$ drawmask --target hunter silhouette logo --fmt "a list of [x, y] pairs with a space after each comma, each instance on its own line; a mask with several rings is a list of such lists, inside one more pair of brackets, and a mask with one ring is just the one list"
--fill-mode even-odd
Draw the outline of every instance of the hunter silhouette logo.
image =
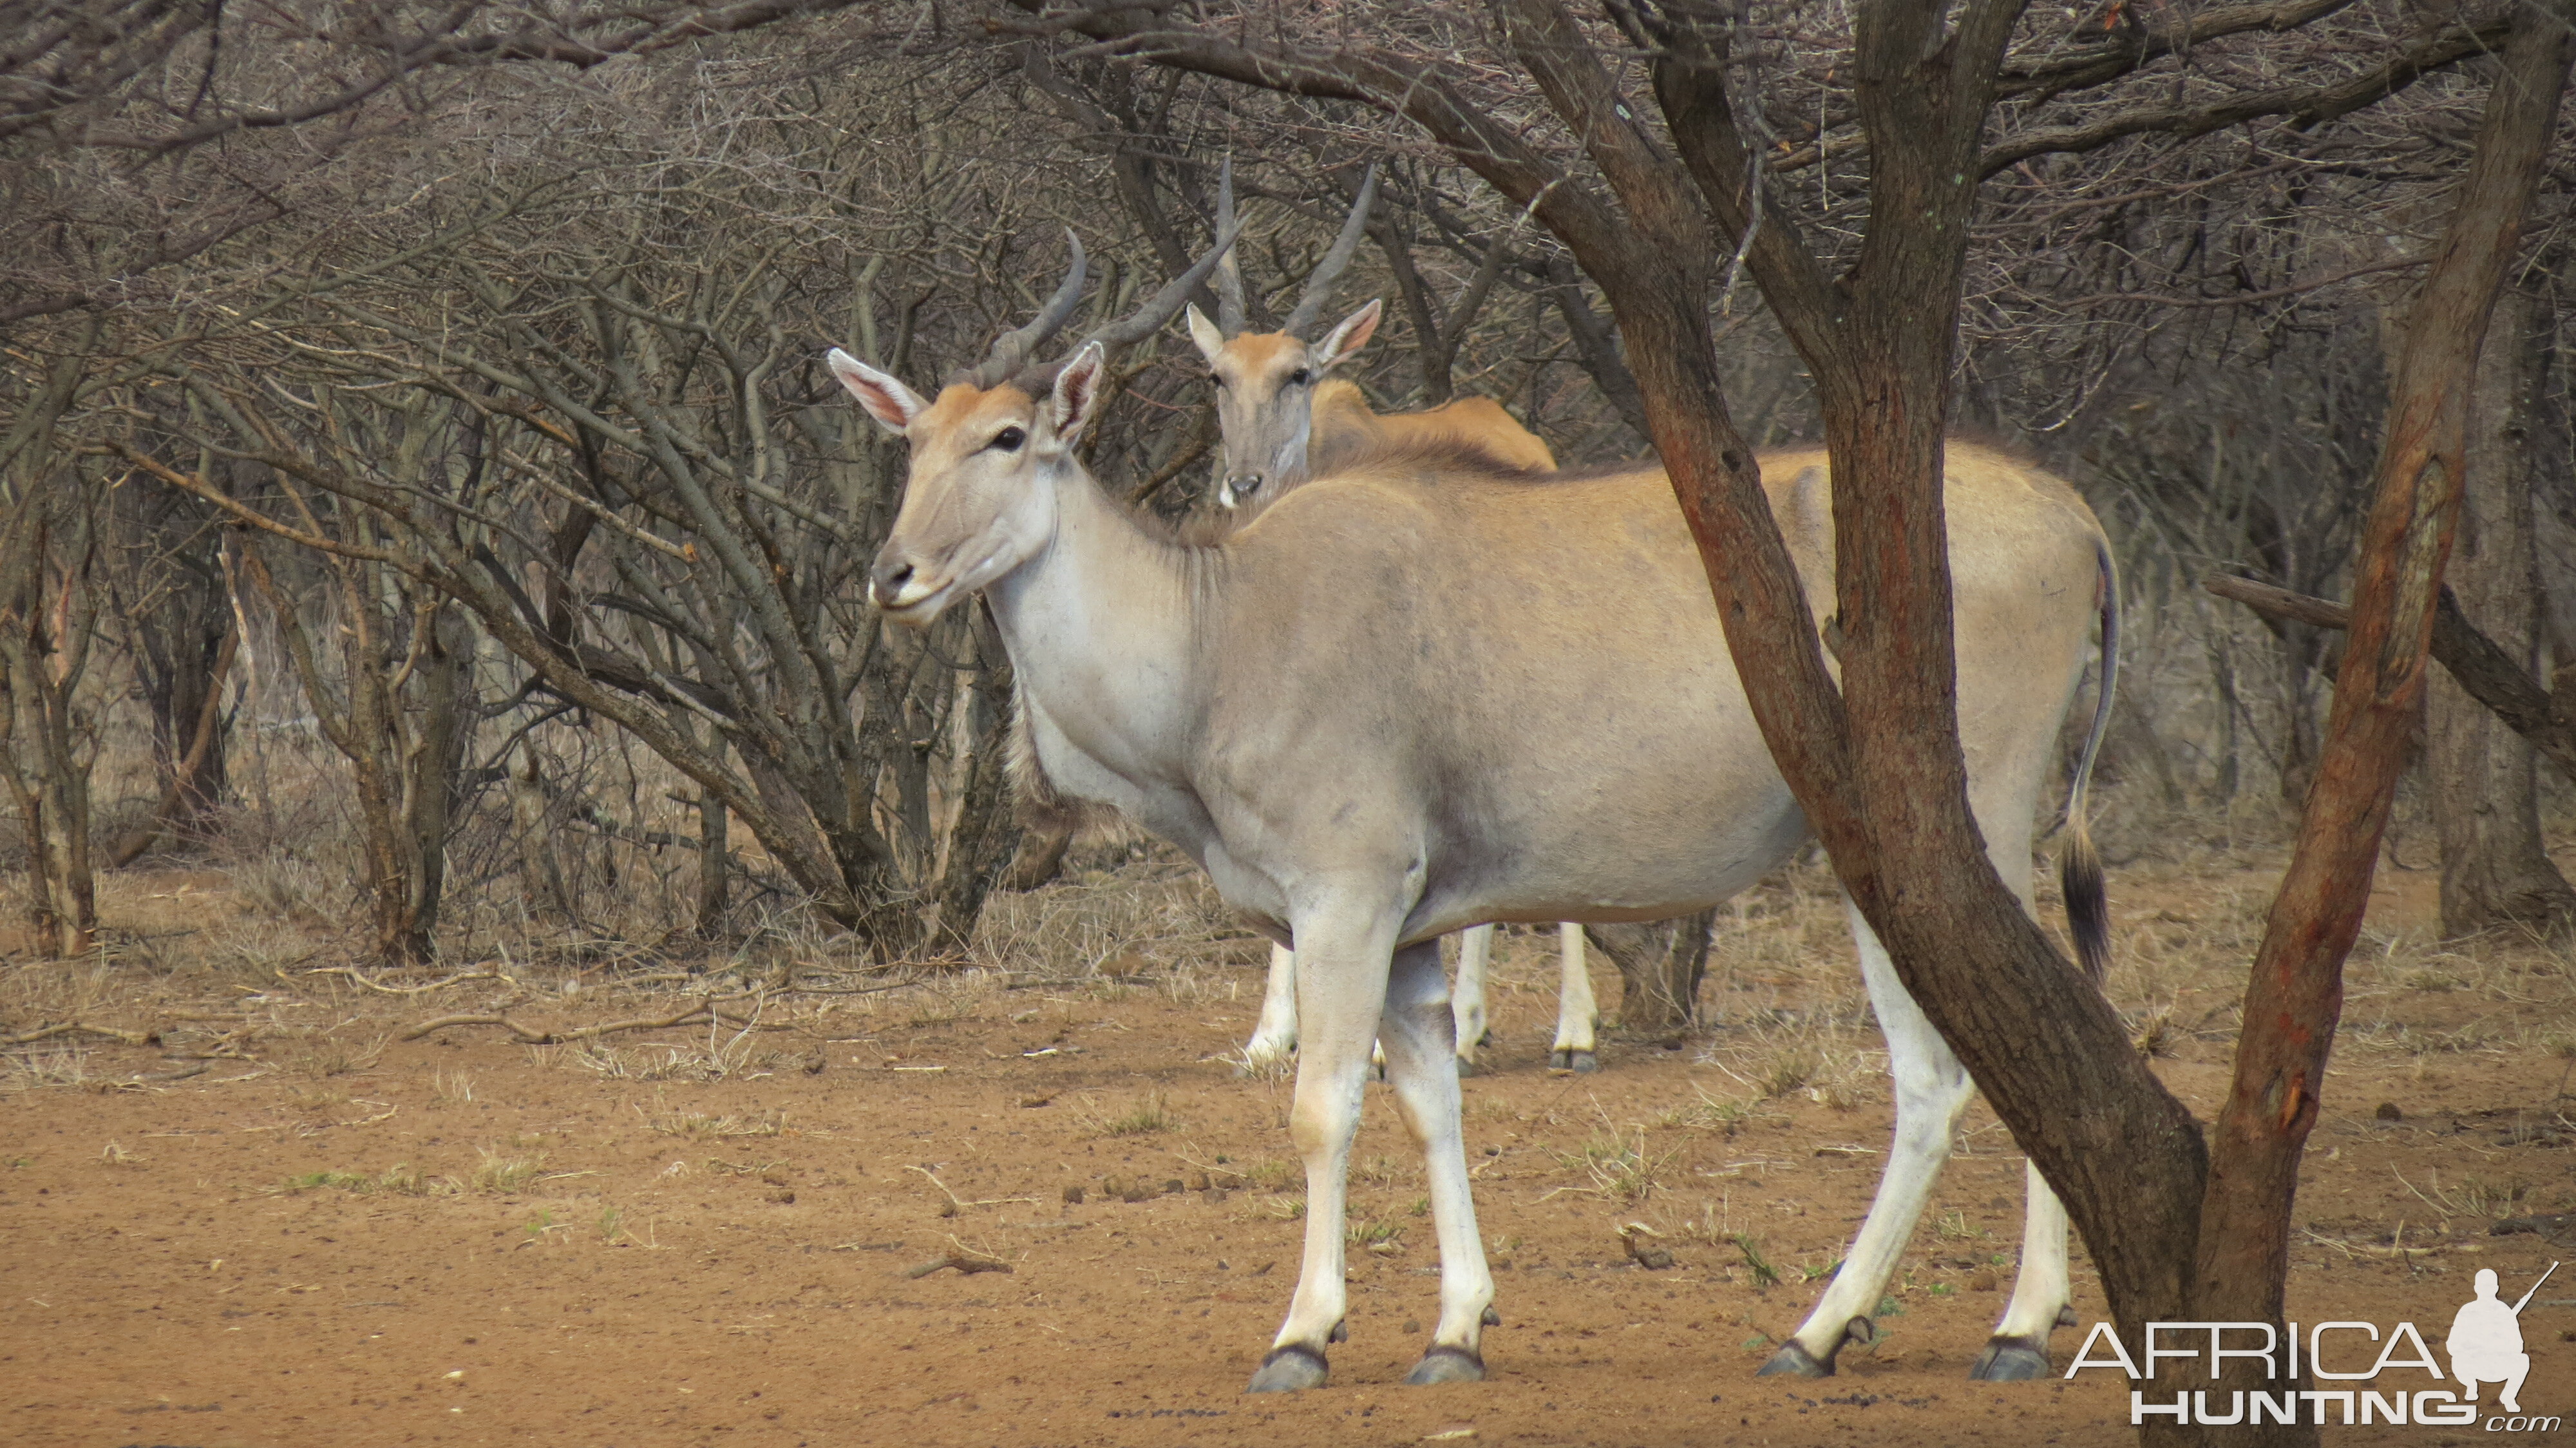
[[2476, 1297], [2456, 1313], [2445, 1346], [2467, 1401], [2476, 1402], [2480, 1383], [2493, 1382], [2503, 1384], [2497, 1400], [2508, 1413], [2520, 1414], [2519, 1392], [2530, 1370], [2530, 1357], [2524, 1349], [2518, 1314], [2559, 1265], [2554, 1262], [2536, 1283], [2509, 1307], [2498, 1299], [2498, 1275], [2493, 1269], [2481, 1269], [2475, 1276]]
[[[2146, 1324], [2142, 1371], [2109, 1323], [2096, 1323], [2065, 1374], [2069, 1379], [2086, 1368], [2117, 1368], [2130, 1378], [2179, 1387], [2175, 1370], [2156, 1371], [2160, 1359], [2207, 1360], [2207, 1382], [2222, 1380], [2228, 1359], [2259, 1361], [2274, 1389], [2183, 1390], [2165, 1402], [2131, 1390], [2131, 1425], [2164, 1415], [2184, 1424], [2316, 1423], [2465, 1426], [2479, 1422], [2479, 1387], [2494, 1383], [2502, 1414], [2485, 1419], [2488, 1432], [2556, 1432], [2562, 1418], [2525, 1416], [2519, 1396], [2532, 1367], [2519, 1316], [2561, 1264], [2553, 1262], [2520, 1297], [2508, 1303], [2499, 1296], [2499, 1274], [2488, 1268], [2475, 1273], [2473, 1299], [2458, 1309], [2442, 1346], [2457, 1387], [2415, 1387], [2385, 1374], [2420, 1371], [2437, 1384], [2446, 1380], [2433, 1349], [2413, 1322], [2400, 1322], [2384, 1334], [2376, 1323], [2333, 1320], [2308, 1327], [2250, 1322], [2159, 1322]], [[2355, 1335], [2378, 1345], [2376, 1359], [2361, 1367], [2366, 1347]]]

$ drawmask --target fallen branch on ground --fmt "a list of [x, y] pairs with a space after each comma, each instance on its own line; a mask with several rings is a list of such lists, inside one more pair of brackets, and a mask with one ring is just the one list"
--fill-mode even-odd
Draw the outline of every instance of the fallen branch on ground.
[[631, 1019], [559, 1031], [531, 1029], [499, 1013], [474, 1013], [443, 1016], [412, 1027], [397, 1038], [403, 1041], [416, 1040], [445, 1028], [475, 1025], [500, 1026], [510, 1031], [521, 1043], [535, 1045], [561, 1044], [632, 1030], [665, 1029], [715, 1019], [715, 1014], [705, 1000], [698, 1000], [679, 1012], [664, 1017]]
[[68, 1022], [45, 1026], [23, 1034], [0, 1038], [0, 1045], [15, 1046], [25, 1045], [60, 1036], [79, 1033], [107, 1037], [127, 1045], [145, 1045], [159, 1043], [160, 1033], [156, 1030], [137, 1032], [83, 1022]]
[[903, 1270], [900, 1275], [907, 1279], [919, 1279], [944, 1269], [953, 1268], [966, 1275], [984, 1272], [1013, 1273], [1013, 1267], [1008, 1262], [961, 1247], [935, 1259]]
[[350, 967], [324, 967], [303, 972], [306, 976], [323, 975], [341, 975], [368, 989], [387, 994], [414, 995], [433, 991], [468, 981], [507, 979], [498, 973], [490, 970], [469, 970], [418, 986], [388, 986], [371, 979], [362, 972]]

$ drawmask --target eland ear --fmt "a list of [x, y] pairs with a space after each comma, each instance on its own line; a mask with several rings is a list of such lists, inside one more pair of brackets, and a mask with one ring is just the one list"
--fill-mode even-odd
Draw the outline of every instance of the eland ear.
[[1186, 309], [1186, 322], [1191, 339], [1208, 362], [1214, 364], [1227, 339], [1221, 329], [1207, 319], [1192, 303]]
[[1370, 340], [1382, 316], [1382, 300], [1374, 299], [1341, 322], [1315, 351], [1315, 369], [1319, 372], [1330, 369], [1356, 352]]
[[881, 426], [900, 435], [905, 432], [912, 421], [928, 408], [929, 404], [894, 376], [874, 368], [836, 347], [827, 354], [827, 365], [843, 385]]
[[1051, 397], [1052, 426], [1058, 441], [1069, 448], [1075, 444], [1092, 421], [1098, 409], [1105, 364], [1105, 350], [1097, 340], [1087, 342], [1058, 371]]

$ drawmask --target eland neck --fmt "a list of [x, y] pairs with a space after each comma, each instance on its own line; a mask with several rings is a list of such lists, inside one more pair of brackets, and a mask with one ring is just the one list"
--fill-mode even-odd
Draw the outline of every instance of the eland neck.
[[1057, 524], [1044, 546], [1022, 566], [986, 588], [987, 598], [1025, 694], [1074, 748], [1142, 790], [1173, 782], [1183, 774], [1181, 758], [1199, 711], [1189, 704], [1197, 672], [1194, 619], [1206, 557], [1155, 534], [1108, 497], [1085, 469], [1068, 458], [1044, 483], [1056, 490]]

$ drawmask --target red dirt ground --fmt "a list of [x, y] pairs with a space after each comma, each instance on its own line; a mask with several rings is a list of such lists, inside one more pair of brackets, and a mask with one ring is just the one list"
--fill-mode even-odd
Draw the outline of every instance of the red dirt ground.
[[[116, 1084], [164, 1068], [154, 1049], [100, 1045], [21, 1064], [0, 1153], [0, 1439], [16, 1445], [921, 1445], [1249, 1445], [2114, 1444], [2134, 1441], [2119, 1376], [1986, 1387], [1961, 1376], [2011, 1283], [2022, 1161], [1980, 1105], [1894, 1287], [1882, 1345], [1825, 1382], [1756, 1381], [1751, 1371], [1813, 1301], [1798, 1271], [1834, 1261], [1866, 1206], [1890, 1123], [1874, 1064], [1793, 1029], [1796, 992], [1742, 964], [1712, 982], [1713, 1031], [1676, 1049], [1611, 1040], [1599, 1076], [1546, 1075], [1545, 937], [1507, 941], [1519, 985], [1499, 997], [1493, 1070], [1466, 1082], [1468, 1142], [1506, 1325], [1488, 1333], [1489, 1383], [1418, 1391], [1400, 1386], [1435, 1314], [1434, 1257], [1413, 1153], [1372, 1087], [1353, 1208], [1391, 1250], [1353, 1252], [1350, 1330], [1327, 1389], [1286, 1399], [1239, 1394], [1283, 1310], [1297, 1268], [1301, 1180], [1286, 1171], [1285, 1084], [1238, 1077], [1220, 1058], [1247, 1034], [1259, 990], [1254, 966], [1009, 988], [958, 981], [886, 996], [743, 1057], [713, 1081], [705, 1027], [612, 1037], [598, 1050], [520, 1046], [489, 1025], [375, 1046], [436, 1009], [311, 978], [226, 993], [269, 1027], [192, 1079]], [[2576, 1208], [2561, 1089], [2571, 990], [2564, 960], [2539, 953], [2406, 965], [2414, 980], [2361, 980], [2302, 1188], [2292, 1316], [2417, 1323], [2435, 1343], [2483, 1265], [2515, 1294], [2569, 1243], [2487, 1233], [2493, 1215]], [[2137, 975], [2122, 1005], [2169, 1004], [2168, 1081], [2205, 1113], [2229, 1050], [2230, 945], [2177, 976]], [[2114, 880], [2132, 956], [2199, 948], [2209, 900], [2245, 882], [2173, 875]], [[2576, 1418], [2576, 1282], [2562, 1272], [2523, 1319], [2536, 1364], [2525, 1406]], [[1649, 1273], [1623, 1258], [1616, 1227], [1654, 1224], [1680, 1265]], [[621, 1014], [597, 994], [526, 1007], [526, 1019], [563, 1025]], [[2469, 1442], [2468, 1429], [2345, 1429], [2334, 1441]], [[1010, 1272], [906, 1274], [962, 1246], [1008, 1262]], [[2420, 913], [2425, 881], [2401, 878], [2377, 924]], [[1785, 1053], [1826, 1083], [1761, 1095]], [[2089, 1325], [2105, 1308], [2079, 1249], [2076, 1311]], [[1788, 1280], [1755, 1286], [1738, 1231]], [[1622, 1170], [1649, 1179], [1643, 1200], [1608, 1195]], [[1110, 1177], [1143, 1184], [1134, 1203], [1103, 1193]], [[2061, 1372], [2081, 1334], [2057, 1335]]]

